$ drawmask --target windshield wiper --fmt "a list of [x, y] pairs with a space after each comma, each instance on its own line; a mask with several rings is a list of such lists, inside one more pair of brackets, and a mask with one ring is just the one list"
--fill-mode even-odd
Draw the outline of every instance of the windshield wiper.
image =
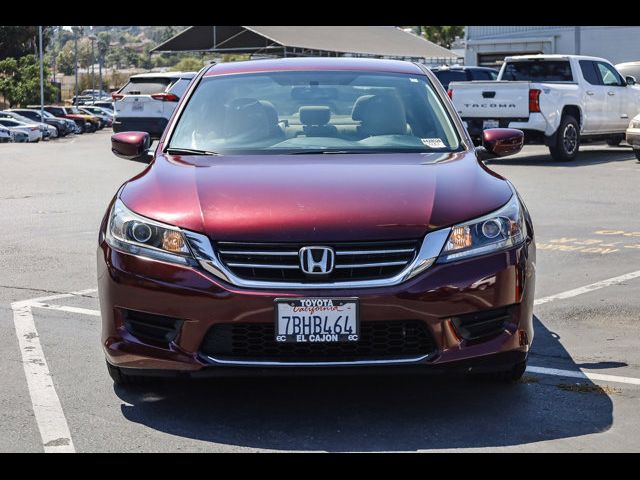
[[286, 153], [292, 155], [303, 155], [326, 154], [357, 154], [376, 153], [380, 153], [375, 150], [371, 149], [359, 149], [337, 150], [331, 150], [312, 149], [308, 150], [298, 150]]
[[216, 152], [203, 150], [183, 148], [173, 148], [169, 147], [165, 152], [174, 155], [211, 155], [216, 156], [221, 154]]

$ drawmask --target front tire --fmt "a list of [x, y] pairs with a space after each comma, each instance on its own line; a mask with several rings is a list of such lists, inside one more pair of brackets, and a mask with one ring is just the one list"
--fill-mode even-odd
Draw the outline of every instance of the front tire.
[[618, 135], [616, 136], [607, 138], [606, 143], [608, 146], [615, 147], [619, 146], [619, 145], [622, 141], [624, 137], [622, 135]]
[[640, 162], [640, 149], [634, 149], [634, 152], [636, 157]]
[[556, 135], [555, 144], [548, 147], [553, 160], [560, 162], [570, 161], [575, 158], [579, 150], [580, 142], [579, 125], [575, 118], [570, 115], [565, 115], [562, 119]]

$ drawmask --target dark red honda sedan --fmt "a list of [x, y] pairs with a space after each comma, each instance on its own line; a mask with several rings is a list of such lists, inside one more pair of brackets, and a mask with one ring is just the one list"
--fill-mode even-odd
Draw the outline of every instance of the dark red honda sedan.
[[125, 132], [112, 136], [112, 151], [123, 158], [149, 160], [150, 166], [119, 188], [103, 219], [98, 248], [98, 277], [103, 327], [102, 339], [109, 372], [116, 383], [128, 383], [151, 375], [190, 376], [293, 373], [334, 373], [376, 371], [452, 371], [489, 373], [510, 381], [522, 376], [533, 336], [532, 316], [535, 276], [535, 243], [530, 215], [512, 184], [485, 166], [482, 159], [516, 153], [522, 148], [523, 132], [509, 129], [485, 129], [483, 146], [476, 149], [439, 81], [423, 65], [391, 60], [332, 58], [298, 58], [217, 64], [203, 68], [189, 86], [152, 155], [146, 132]]

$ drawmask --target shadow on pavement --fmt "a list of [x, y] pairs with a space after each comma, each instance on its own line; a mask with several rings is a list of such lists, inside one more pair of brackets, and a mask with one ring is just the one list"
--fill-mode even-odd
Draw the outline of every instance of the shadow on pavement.
[[[115, 392], [127, 405], [120, 406], [126, 419], [169, 434], [221, 444], [279, 450], [364, 451], [413, 451], [421, 449], [470, 448], [515, 445], [599, 433], [608, 429], [612, 422], [612, 402], [606, 394], [572, 392], [557, 387], [563, 378], [535, 376], [527, 374], [527, 382], [507, 384], [456, 377], [411, 376], [262, 378], [254, 379], [220, 379], [192, 382], [162, 381], [135, 389], [116, 388]], [[536, 335], [530, 364], [538, 364], [537, 358], [563, 358], [563, 369], [578, 369], [556, 335], [546, 329], [538, 319], [534, 319]]]
[[503, 159], [491, 159], [485, 162], [487, 166], [498, 165], [519, 165], [549, 167], [575, 167], [595, 165], [605, 163], [634, 161], [631, 163], [638, 163], [633, 150], [629, 147], [609, 147], [603, 144], [602, 147], [597, 149], [581, 150], [573, 161], [567, 162], [555, 162], [547, 151], [543, 154], [527, 155], [524, 149], [524, 153], [513, 157], [507, 157]]

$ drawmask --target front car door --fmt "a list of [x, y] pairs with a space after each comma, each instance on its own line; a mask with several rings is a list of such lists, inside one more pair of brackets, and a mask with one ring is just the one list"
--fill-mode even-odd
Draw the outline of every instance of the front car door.
[[606, 95], [605, 100], [605, 118], [606, 124], [603, 132], [613, 131], [618, 132], [625, 131], [628, 126], [630, 120], [628, 108], [628, 103], [632, 100], [629, 95], [630, 91], [627, 87], [626, 83], [621, 76], [611, 64], [603, 61], [597, 61], [596, 64], [601, 80], [602, 84], [605, 88]]
[[590, 60], [580, 60], [579, 64], [582, 75], [586, 83], [583, 93], [583, 110], [582, 133], [598, 133], [604, 130], [606, 124], [605, 99], [607, 95], [605, 87], [601, 84], [601, 80], [595, 62]]

